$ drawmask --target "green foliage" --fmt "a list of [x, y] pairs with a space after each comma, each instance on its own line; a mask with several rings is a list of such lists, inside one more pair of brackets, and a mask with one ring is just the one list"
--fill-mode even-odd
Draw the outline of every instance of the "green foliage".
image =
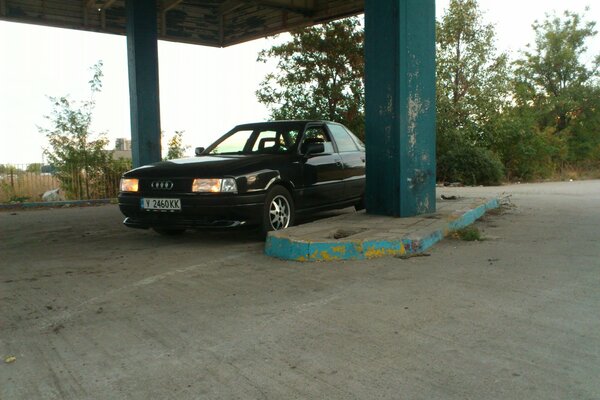
[[171, 138], [168, 142], [168, 150], [167, 155], [165, 159], [168, 160], [180, 158], [184, 157], [185, 151], [191, 147], [189, 146], [183, 146], [183, 131], [175, 131], [174, 135]]
[[4, 180], [0, 180], [0, 202], [2, 203], [7, 202], [11, 202], [14, 197], [14, 188], [11, 186], [10, 181]]
[[510, 92], [509, 78], [510, 72], [507, 56], [496, 52], [494, 26], [483, 24], [483, 17], [476, 0], [451, 0], [448, 9], [437, 26], [437, 129], [438, 179], [444, 181], [459, 181], [466, 184], [498, 184], [502, 180], [504, 169], [497, 155], [490, 150], [495, 142], [502, 119], [502, 111], [509, 106]]
[[483, 241], [484, 239], [481, 234], [480, 230], [474, 226], [468, 226], [454, 232], [452, 235], [453, 238], [458, 239], [465, 241]]
[[475, 146], [463, 145], [447, 151], [439, 156], [438, 161], [438, 179], [442, 181], [451, 182], [461, 182], [467, 185], [496, 185], [500, 183], [504, 175], [504, 167], [498, 157], [492, 152], [484, 148]]
[[104, 198], [111, 198], [116, 197], [120, 189], [119, 182], [120, 184], [120, 178], [124, 173], [132, 168], [132, 163], [130, 159], [121, 158], [117, 159], [111, 159], [103, 165], [100, 176], [104, 178], [101, 183], [101, 185], [97, 185], [97, 194], [96, 196]]
[[23, 170], [17, 166], [9, 164], [0, 164], [0, 173], [12, 173], [23, 172]]
[[584, 63], [587, 50], [586, 43], [597, 35], [594, 22], [586, 22], [583, 15], [566, 11], [561, 18], [555, 15], [547, 15], [544, 21], [533, 24], [536, 40], [516, 63], [515, 98], [518, 108], [527, 109], [534, 114], [537, 130], [545, 134], [546, 138], [553, 146], [552, 160], [554, 169], [561, 169], [568, 165], [589, 168], [598, 168], [600, 164], [600, 90], [599, 84], [600, 70], [600, 55], [590, 63]]
[[[496, 184], [503, 180], [531, 180], [549, 177], [570, 167], [600, 169], [600, 55], [586, 64], [586, 43], [597, 35], [594, 22], [585, 22], [584, 16], [567, 11], [562, 17], [550, 16], [532, 26], [537, 38], [514, 64], [509, 63], [507, 55], [496, 51], [494, 26], [484, 22], [477, 0], [452, 0], [437, 26], [437, 149], [438, 180], [460, 181], [466, 184]], [[257, 92], [258, 100], [269, 107], [273, 119], [329, 119], [344, 123], [363, 138], [364, 134], [363, 42], [364, 36], [357, 19], [348, 19], [294, 33], [290, 42], [261, 51], [259, 61], [277, 60], [277, 72], [267, 76]]]
[[293, 32], [291, 41], [259, 52], [258, 61], [266, 62], [270, 59], [277, 59], [277, 71], [267, 75], [256, 94], [259, 101], [269, 107], [272, 119], [325, 119], [342, 123], [360, 137], [364, 139], [364, 59], [363, 55], [364, 39], [364, 32], [357, 18], [349, 18]]
[[467, 144], [487, 147], [493, 139], [502, 110], [507, 106], [509, 97], [509, 81], [510, 71], [506, 54], [497, 54], [495, 46], [495, 33], [493, 25], [485, 25], [476, 0], [451, 0], [448, 9], [437, 26], [437, 103], [438, 107], [437, 120], [438, 153], [442, 155], [457, 146]]
[[40, 163], [31, 163], [33, 164], [29, 164], [26, 169], [26, 172], [31, 173], [41, 173], [42, 171], [42, 164]]
[[524, 181], [545, 178], [551, 175], [555, 169], [555, 160], [564, 148], [563, 143], [549, 132], [541, 132], [537, 126], [534, 113], [527, 107], [515, 107], [504, 112], [493, 142], [492, 147], [498, 155], [505, 168], [505, 172], [507, 180], [520, 180]]
[[93, 76], [89, 83], [91, 92], [89, 101], [73, 101], [68, 96], [58, 97], [49, 97], [53, 107], [51, 114], [45, 117], [51, 123], [49, 128], [38, 127], [39, 131], [46, 135], [50, 147], [44, 150], [49, 163], [55, 167], [56, 175], [68, 197], [81, 199], [86, 198], [91, 198], [97, 191], [94, 185], [100, 185], [103, 181], [103, 168], [111, 161], [111, 155], [104, 150], [109, 141], [104, 134], [94, 135], [91, 131], [92, 116], [95, 105], [94, 94], [101, 90], [102, 62], [100, 61], [91, 68]]
[[587, 50], [586, 41], [596, 36], [595, 22], [585, 22], [579, 14], [566, 11], [562, 19], [557, 16], [547, 15], [544, 22], [536, 22], [533, 26], [536, 36], [535, 44], [531, 50], [523, 53], [523, 58], [517, 61], [517, 99], [521, 105], [533, 105], [540, 113], [539, 123], [545, 127], [553, 127], [558, 134], [569, 128], [572, 122], [581, 112], [581, 100], [587, 89], [599, 75], [600, 56], [598, 56], [590, 67], [584, 64], [583, 57]]
[[[513, 75], [505, 55], [495, 55], [493, 26], [482, 24], [476, 0], [452, 0], [449, 9], [438, 25], [438, 136], [438, 173], [440, 179], [459, 180], [465, 183], [482, 183], [496, 181], [497, 161], [501, 160], [507, 179], [528, 180], [546, 178], [572, 165], [596, 168], [600, 167], [600, 91], [598, 83], [600, 56], [590, 65], [584, 64], [585, 42], [596, 35], [593, 22], [584, 22], [580, 15], [566, 11], [562, 19], [555, 16], [547, 16], [546, 20], [532, 25], [536, 35], [535, 45], [514, 63], [515, 71]], [[472, 168], [484, 168], [478, 172]]]
[[568, 153], [568, 161], [573, 164], [579, 165], [589, 169], [600, 168], [600, 87], [592, 87], [585, 91], [580, 98], [580, 107], [576, 116], [571, 122], [570, 131], [567, 140], [569, 152]]

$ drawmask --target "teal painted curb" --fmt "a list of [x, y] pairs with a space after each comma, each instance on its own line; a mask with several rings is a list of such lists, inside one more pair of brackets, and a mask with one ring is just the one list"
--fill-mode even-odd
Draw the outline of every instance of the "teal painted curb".
[[281, 233], [274, 232], [269, 234], [266, 241], [265, 250], [266, 255], [280, 259], [307, 262], [343, 260], [361, 260], [392, 255], [413, 255], [423, 252], [441, 240], [450, 233], [472, 224], [489, 210], [497, 208], [501, 205], [498, 199], [494, 198], [479, 206], [467, 211], [455, 218], [452, 215], [443, 228], [434, 229], [424, 237], [409, 237], [396, 240], [354, 240], [350, 238], [346, 241], [340, 240], [322, 241], [296, 240], [286, 237]]
[[8, 204], [0, 204], [0, 209], [22, 209], [27, 208], [50, 207], [58, 207], [67, 205], [76, 206], [86, 205], [101, 204], [110, 204], [113, 199], [98, 199], [94, 200], [85, 200], [65, 201], [43, 202], [16, 203]]

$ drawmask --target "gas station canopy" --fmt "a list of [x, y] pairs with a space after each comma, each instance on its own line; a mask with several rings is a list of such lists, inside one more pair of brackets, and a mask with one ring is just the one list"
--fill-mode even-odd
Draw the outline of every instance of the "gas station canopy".
[[368, 213], [404, 217], [435, 212], [436, 155], [435, 34], [435, 0], [137, 0], [0, 0], [0, 19], [56, 27], [126, 35], [127, 41], [133, 166], [137, 167], [161, 160], [161, 140], [157, 39], [219, 47], [223, 47], [365, 12], [365, 125], [367, 153], [365, 202]]
[[[184, 0], [159, 0], [157, 4], [157, 15], [158, 39], [219, 47], [223, 47], [287, 31], [358, 14], [364, 11], [364, 0]], [[125, 0], [0, 0], [0, 20], [98, 32], [126, 35], [126, 15]]]

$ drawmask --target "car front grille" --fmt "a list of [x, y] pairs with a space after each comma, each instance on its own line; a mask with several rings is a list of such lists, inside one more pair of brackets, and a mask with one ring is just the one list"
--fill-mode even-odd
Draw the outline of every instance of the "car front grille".
[[189, 193], [191, 190], [192, 182], [190, 179], [172, 178], [146, 178], [140, 180], [140, 190], [145, 193], [150, 193], [158, 195], [167, 195], [170, 193]]

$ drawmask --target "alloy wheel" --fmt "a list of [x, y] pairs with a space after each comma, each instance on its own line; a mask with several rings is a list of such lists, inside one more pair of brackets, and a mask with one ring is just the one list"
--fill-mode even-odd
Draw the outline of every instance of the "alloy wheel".
[[282, 195], [276, 195], [272, 200], [269, 207], [269, 218], [270, 224], [273, 230], [279, 230], [287, 228], [289, 226], [291, 215], [291, 208], [289, 203], [287, 199]]

